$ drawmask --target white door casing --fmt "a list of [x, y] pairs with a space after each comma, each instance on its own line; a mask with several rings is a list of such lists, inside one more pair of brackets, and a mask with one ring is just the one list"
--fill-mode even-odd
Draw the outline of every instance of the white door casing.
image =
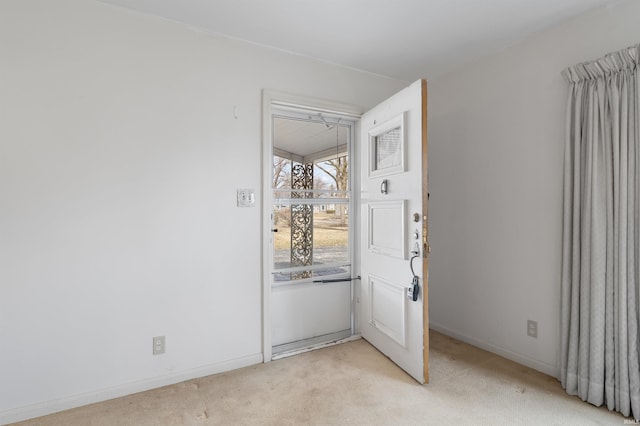
[[[360, 143], [361, 205], [361, 266], [360, 324], [363, 337], [391, 359], [420, 383], [428, 382], [428, 360], [427, 271], [428, 261], [426, 194], [426, 81], [420, 80], [365, 113], [361, 119]], [[409, 260], [414, 256], [413, 267], [420, 289], [417, 301], [408, 300], [407, 289], [414, 281]]]

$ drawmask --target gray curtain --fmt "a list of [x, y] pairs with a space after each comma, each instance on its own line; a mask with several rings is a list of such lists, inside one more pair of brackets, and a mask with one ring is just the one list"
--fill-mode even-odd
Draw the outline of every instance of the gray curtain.
[[638, 68], [640, 49], [638, 45], [608, 55], [593, 62], [579, 64], [562, 71], [570, 87], [567, 108], [564, 172], [563, 257], [561, 291], [561, 362], [560, 381], [567, 392], [595, 405], [605, 404], [611, 410], [640, 419], [639, 307], [640, 227], [640, 112]]

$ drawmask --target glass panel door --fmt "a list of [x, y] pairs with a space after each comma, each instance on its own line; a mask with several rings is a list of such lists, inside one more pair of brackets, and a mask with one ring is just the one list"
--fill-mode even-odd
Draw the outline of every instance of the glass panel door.
[[274, 354], [350, 336], [353, 331], [353, 295], [351, 278], [352, 250], [352, 234], [350, 226], [351, 190], [349, 164], [349, 153], [354, 123], [339, 117], [332, 117], [314, 112], [293, 112], [288, 110], [275, 112], [272, 117], [273, 138], [272, 185], [273, 196], [272, 231], [272, 342]]

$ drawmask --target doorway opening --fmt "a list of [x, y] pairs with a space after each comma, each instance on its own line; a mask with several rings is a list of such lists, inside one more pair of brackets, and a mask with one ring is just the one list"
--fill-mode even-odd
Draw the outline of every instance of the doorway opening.
[[270, 139], [268, 166], [269, 173], [268, 204], [270, 227], [268, 249], [267, 275], [270, 307], [270, 355], [277, 356], [347, 338], [355, 334], [355, 318], [353, 273], [355, 236], [354, 229], [353, 173], [351, 169], [352, 147], [355, 136], [356, 118], [350, 115], [312, 108], [272, 103], [269, 115]]
[[[366, 112], [325, 101], [314, 102], [315, 107], [308, 107], [307, 98], [277, 93], [264, 92], [263, 103], [264, 170], [263, 203], [263, 352], [265, 361], [299, 352], [352, 338], [362, 337], [381, 351], [420, 383], [428, 382], [429, 327], [428, 312], [428, 221], [427, 82], [422, 78]], [[346, 183], [341, 185], [339, 177], [342, 166], [346, 171]]]

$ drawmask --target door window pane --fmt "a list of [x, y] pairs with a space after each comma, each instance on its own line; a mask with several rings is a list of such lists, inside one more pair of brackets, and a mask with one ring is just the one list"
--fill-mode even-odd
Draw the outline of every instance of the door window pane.
[[401, 127], [396, 127], [381, 134], [375, 137], [374, 143], [375, 157], [375, 166], [374, 170], [382, 170], [389, 169], [401, 166], [402, 145], [401, 144]]

